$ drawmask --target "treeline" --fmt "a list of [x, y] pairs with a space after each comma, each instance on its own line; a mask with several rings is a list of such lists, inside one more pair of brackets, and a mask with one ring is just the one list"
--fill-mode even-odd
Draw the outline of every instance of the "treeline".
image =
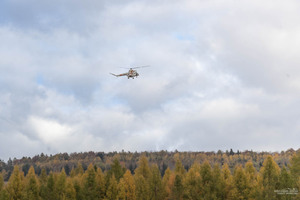
[[248, 160], [245, 165], [239, 164], [231, 171], [227, 163], [222, 164], [216, 163], [213, 165], [207, 160], [202, 163], [195, 162], [186, 170], [178, 155], [176, 159], [174, 169], [167, 168], [162, 175], [157, 164], [149, 164], [150, 159], [143, 155], [138, 158], [138, 165], [133, 173], [122, 164], [116, 156], [108, 169], [104, 171], [96, 165], [90, 164], [85, 171], [79, 162], [76, 167], [71, 169], [70, 174], [67, 175], [64, 168], [59, 172], [46, 172], [45, 168], [42, 169], [40, 175], [37, 175], [32, 165], [25, 176], [23, 171], [16, 164], [7, 184], [4, 181], [2, 173], [0, 175], [0, 200], [36, 200], [40, 199], [51, 200], [115, 200], [181, 200], [185, 199], [194, 200], [268, 200], [295, 199], [300, 199], [298, 192], [300, 188], [300, 152], [292, 154], [288, 167], [283, 166], [281, 167], [274, 161], [274, 157], [269, 155], [265, 158], [261, 167], [257, 171], [252, 161]]
[[186, 170], [189, 170], [193, 163], [202, 163], [207, 160], [211, 166], [218, 164], [221, 166], [227, 164], [232, 173], [236, 166], [240, 164], [243, 166], [250, 160], [257, 171], [262, 167], [263, 163], [267, 156], [271, 156], [281, 169], [283, 166], [287, 167], [291, 158], [297, 151], [290, 149], [286, 151], [278, 152], [262, 152], [246, 151], [242, 152], [238, 151], [234, 152], [231, 148], [229, 151], [205, 152], [180, 152], [176, 151], [172, 152], [167, 151], [151, 152], [113, 152], [107, 153], [101, 152], [67, 153], [62, 153], [54, 155], [48, 155], [42, 154], [32, 157], [24, 157], [20, 159], [10, 159], [6, 162], [0, 160], [0, 170], [3, 174], [4, 180], [7, 182], [13, 170], [15, 165], [19, 166], [26, 176], [31, 165], [34, 169], [37, 175], [41, 174], [42, 169], [46, 170], [48, 175], [50, 171], [55, 172], [60, 172], [63, 168], [68, 176], [72, 169], [77, 167], [78, 163], [80, 163], [85, 171], [91, 163], [104, 171], [109, 170], [115, 158], [119, 160], [121, 164], [133, 174], [138, 165], [139, 158], [143, 155], [147, 157], [150, 165], [155, 164], [158, 166], [161, 175], [164, 175], [165, 170], [169, 167], [172, 171], [175, 167], [176, 160], [179, 159]]

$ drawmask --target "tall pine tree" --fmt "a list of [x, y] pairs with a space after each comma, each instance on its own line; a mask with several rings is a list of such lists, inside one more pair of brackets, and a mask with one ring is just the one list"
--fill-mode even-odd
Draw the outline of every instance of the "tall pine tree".
[[136, 170], [135, 169], [135, 174], [138, 175], [140, 175], [144, 177], [146, 181], [147, 179], [148, 181], [148, 179], [150, 175], [150, 170], [147, 158], [145, 156], [141, 156], [139, 162], [138, 161], [138, 166]]
[[83, 191], [82, 191], [86, 200], [92, 200], [97, 198], [97, 194], [96, 175], [95, 169], [93, 165], [91, 163], [88, 167], [88, 168], [84, 174], [83, 179]]
[[47, 174], [45, 169], [43, 168], [39, 177], [40, 187], [40, 196], [42, 199], [46, 199], [47, 195]]
[[200, 166], [199, 164], [193, 164], [192, 166], [186, 174], [185, 180], [184, 183], [185, 189], [185, 193], [184, 195], [186, 199], [193, 200], [198, 200], [202, 199], [201, 196], [203, 196], [202, 191], [201, 185]]
[[0, 173], [0, 190], [1, 192], [4, 186], [4, 181], [2, 173]]
[[142, 175], [138, 173], [139, 174], [135, 174], [134, 176], [136, 188], [136, 199], [141, 200], [148, 200], [149, 198], [149, 184], [147, 180], [146, 182], [146, 179]]
[[[285, 190], [293, 188], [293, 183], [292, 178], [289, 171], [283, 166], [283, 168], [281, 170], [279, 177], [279, 187], [277, 187], [281, 190]], [[290, 200], [294, 198], [295, 194], [281, 194], [280, 197], [281, 200]], [[278, 198], [278, 195], [277, 196]]]
[[57, 196], [58, 196], [56, 192], [55, 185], [55, 181], [54, 176], [52, 172], [51, 171], [48, 177], [47, 184], [47, 192], [46, 199], [49, 200], [57, 200]]
[[215, 164], [212, 171], [213, 181], [213, 188], [214, 198], [219, 199], [224, 199], [225, 197], [225, 186], [226, 188], [224, 177], [222, 175], [220, 168], [218, 164]]
[[101, 169], [102, 168], [97, 168], [96, 177], [96, 186], [97, 198], [100, 199], [104, 199], [106, 191], [105, 180], [104, 174], [103, 173]]
[[249, 181], [247, 178], [246, 174], [245, 174], [244, 170], [241, 165], [235, 168], [234, 175], [233, 179], [234, 179], [235, 192], [234, 197], [235, 195], [235, 199], [239, 199], [244, 200], [249, 199], [250, 190]]
[[9, 195], [7, 191], [4, 186], [4, 181], [2, 173], [0, 173], [0, 200], [9, 200]]
[[122, 167], [118, 159], [116, 158], [115, 158], [112, 165], [111, 166], [111, 171], [110, 169], [109, 174], [110, 178], [112, 174], [114, 175], [117, 181], [121, 180], [119, 179], [122, 178], [125, 172], [125, 168]]
[[159, 172], [158, 166], [154, 164], [154, 165], [151, 166], [150, 173], [149, 183], [150, 189], [150, 199], [153, 200], [162, 200], [163, 198], [164, 193], [163, 188], [160, 171]]
[[25, 179], [25, 195], [24, 199], [27, 200], [38, 200], [40, 198], [39, 195], [39, 185], [38, 180], [35, 173], [33, 166], [31, 166]]
[[65, 196], [66, 190], [66, 174], [64, 169], [63, 167], [59, 175], [58, 174], [58, 178], [57, 181], [55, 185], [55, 189], [57, 194], [57, 200], [63, 200]]
[[183, 179], [182, 176], [181, 176], [177, 174], [178, 175], [175, 175], [174, 185], [172, 189], [172, 199], [176, 200], [180, 200], [183, 199], [184, 189], [183, 183]]
[[268, 156], [265, 160], [262, 167], [260, 171], [261, 177], [261, 183], [263, 188], [262, 193], [262, 198], [265, 200], [272, 200], [276, 199], [276, 195], [275, 190], [278, 189], [279, 189], [279, 176], [280, 170], [277, 164], [276, 164], [271, 156]]
[[200, 167], [201, 182], [202, 192], [203, 190], [202, 197], [202, 198], [207, 199], [211, 199], [211, 200], [215, 199], [213, 192], [213, 176], [210, 164], [209, 165], [208, 161], [205, 161]]
[[174, 173], [169, 169], [171, 168], [167, 168], [163, 177], [162, 183], [164, 188], [165, 193], [164, 196], [166, 200], [171, 199], [172, 192], [174, 184], [175, 178], [175, 173]]
[[231, 200], [233, 199], [234, 189], [234, 184], [232, 175], [230, 170], [227, 164], [225, 163], [222, 167], [222, 175], [225, 182], [225, 188], [223, 196], [224, 200]]
[[118, 198], [118, 184], [116, 179], [113, 174], [111, 178], [110, 177], [108, 188], [106, 194], [108, 200], [117, 200]]
[[65, 191], [64, 200], [75, 200], [76, 198], [76, 191], [74, 187], [71, 179], [67, 178]]
[[257, 172], [254, 166], [253, 165], [252, 161], [248, 161], [245, 166], [245, 174], [247, 178], [249, 187], [249, 199], [257, 199], [257, 198], [259, 195], [258, 181]]
[[127, 170], [123, 177], [124, 182], [125, 186], [125, 188], [126, 200], [136, 200], [136, 188], [135, 184], [134, 179], [130, 171], [128, 170]]
[[293, 155], [290, 161], [290, 165], [289, 167], [291, 172], [293, 183], [293, 187], [295, 187], [300, 177], [300, 151], [299, 151]]
[[8, 183], [8, 185], [7, 187], [10, 198], [14, 200], [23, 200], [24, 198], [24, 185], [23, 181], [24, 177], [23, 172], [20, 172], [19, 168], [16, 164], [14, 167], [14, 169]]
[[139, 162], [138, 161], [138, 166], [135, 171], [135, 179], [136, 191], [136, 195], [137, 199], [144, 200], [145, 200], [149, 199], [150, 195], [149, 181], [150, 175], [150, 170], [147, 158], [145, 156], [141, 156]]

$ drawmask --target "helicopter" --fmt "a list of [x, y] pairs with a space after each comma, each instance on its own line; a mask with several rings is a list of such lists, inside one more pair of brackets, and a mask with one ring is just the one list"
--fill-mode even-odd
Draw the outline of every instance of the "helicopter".
[[118, 74], [109, 73], [112, 75], [118, 77], [123, 76], [127, 76], [129, 80], [129, 78], [135, 79], [134, 78], [139, 76], [139, 72], [138, 74], [137, 70], [133, 70], [138, 68], [151, 67], [147, 65], [147, 66], [134, 67], [130, 68], [126, 68], [124, 69], [128, 69], [130, 70], [126, 73]]

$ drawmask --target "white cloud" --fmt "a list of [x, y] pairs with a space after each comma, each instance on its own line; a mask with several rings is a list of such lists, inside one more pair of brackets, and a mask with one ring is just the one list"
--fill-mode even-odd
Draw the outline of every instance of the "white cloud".
[[59, 141], [64, 141], [69, 137], [71, 137], [72, 129], [72, 128], [66, 125], [63, 125], [53, 120], [48, 120], [33, 116], [30, 116], [28, 120], [29, 125], [40, 139], [46, 144], [55, 145], [59, 143], [61, 142]]
[[[42, 152], [48, 153], [96, 150], [102, 151], [123, 150], [137, 151], [166, 149], [171, 150], [213, 150], [234, 148], [260, 150], [280, 150], [292, 147], [297, 148], [295, 141], [299, 140], [298, 112], [299, 102], [300, 77], [298, 51], [300, 45], [298, 20], [300, 16], [298, 10], [300, 4], [296, 1], [245, 1], [241, 2], [231, 1], [224, 2], [218, 1], [113, 1], [97, 2], [90, 0], [83, 3], [79, 1], [67, 1], [63, 4], [47, 1], [43, 2], [32, 0], [25, 4], [19, 1], [0, 2], [0, 68], [1, 72], [0, 83], [0, 134], [3, 147], [8, 150], [1, 157], [11, 157], [37, 154]], [[110, 76], [109, 72], [120, 73], [126, 71], [117, 67], [151, 65], [151, 68], [139, 69], [140, 78], [130, 80]], [[9, 137], [25, 141], [18, 144], [19, 152], [9, 147], [14, 143]], [[4, 8], [9, 8], [11, 12], [6, 12]]]

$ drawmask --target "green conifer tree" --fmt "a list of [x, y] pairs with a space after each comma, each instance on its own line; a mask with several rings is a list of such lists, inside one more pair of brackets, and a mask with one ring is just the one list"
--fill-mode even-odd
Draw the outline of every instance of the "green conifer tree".
[[117, 183], [120, 179], [121, 177], [122, 179], [124, 172], [125, 174], [125, 168], [122, 167], [118, 159], [116, 158], [115, 158], [112, 165], [111, 164], [111, 169], [109, 173], [110, 173], [110, 178], [112, 174], [114, 175], [117, 181]]
[[234, 184], [236, 191], [235, 195], [234, 195], [236, 199], [242, 199], [240, 200], [246, 199], [244, 200], [249, 199], [249, 192], [250, 194], [249, 185], [249, 180], [248, 180], [243, 168], [242, 167], [241, 165], [235, 168], [234, 175]]
[[54, 176], [52, 172], [51, 171], [48, 177], [47, 184], [47, 192], [46, 199], [49, 200], [57, 200], [58, 196], [57, 192], [55, 188], [55, 181]]
[[103, 173], [101, 169], [102, 168], [97, 168], [96, 177], [96, 186], [97, 198], [100, 199], [104, 199], [106, 193], [105, 178]]
[[187, 172], [186, 171], [183, 166], [181, 161], [178, 159], [177, 158], [175, 165], [175, 173], [176, 175], [185, 176], [183, 175]]
[[135, 177], [136, 193], [136, 199], [141, 200], [148, 200], [149, 198], [149, 183], [145, 180], [144, 176], [143, 176], [139, 173], [137, 174], [135, 174], [134, 179]]
[[164, 193], [163, 188], [160, 171], [159, 170], [157, 165], [152, 165], [150, 171], [149, 185], [150, 187], [150, 199], [153, 200], [162, 200], [163, 198]]
[[293, 187], [295, 187], [296, 186], [300, 176], [300, 151], [299, 151], [293, 155], [290, 161], [290, 163], [289, 167], [291, 172], [293, 183]]
[[257, 176], [257, 172], [254, 166], [253, 165], [252, 161], [248, 161], [245, 166], [245, 174], [247, 178], [249, 187], [249, 199], [252, 200], [257, 199], [259, 196], [259, 192]]
[[78, 161], [77, 167], [75, 169], [75, 175], [83, 175], [84, 171], [84, 170], [81, 163], [79, 162]]
[[0, 200], [9, 200], [9, 195], [7, 191], [4, 186], [4, 181], [2, 173], [0, 173]]
[[136, 188], [133, 176], [132, 175], [129, 170], [127, 170], [123, 177], [125, 190], [126, 196], [126, 200], [136, 200], [136, 196], [135, 191], [136, 193]]
[[234, 187], [233, 178], [229, 168], [227, 164], [225, 163], [222, 167], [222, 175], [225, 182], [225, 183], [224, 200], [233, 200], [234, 198], [233, 199]]
[[14, 169], [9, 180], [8, 185], [7, 187], [10, 198], [14, 200], [23, 200], [24, 198], [24, 185], [23, 181], [24, 177], [23, 173], [21, 173], [18, 166], [16, 165], [15, 164]]
[[219, 199], [225, 199], [225, 188], [226, 186], [224, 178], [222, 175], [221, 170], [218, 164], [215, 164], [212, 171], [213, 181], [212, 180], [213, 188], [212, 186], [213, 194], [214, 198]]
[[66, 190], [66, 174], [64, 168], [62, 168], [62, 170], [59, 175], [57, 181], [57, 183], [55, 185], [55, 189], [58, 196], [57, 195], [57, 200], [63, 200], [65, 196]]
[[121, 178], [118, 185], [118, 198], [116, 199], [120, 200], [124, 200], [126, 199], [126, 195], [125, 182], [123, 178]]
[[41, 173], [39, 177], [40, 187], [40, 193], [39, 191], [41, 199], [46, 199], [47, 195], [47, 174], [45, 169], [43, 168], [41, 171]]
[[39, 185], [38, 180], [35, 173], [33, 166], [31, 166], [25, 179], [25, 194], [24, 199], [27, 200], [36, 200], [40, 199], [39, 192]]
[[206, 199], [210, 199], [211, 200], [215, 199], [213, 192], [213, 176], [210, 164], [209, 165], [208, 161], [206, 161], [200, 166], [201, 184], [202, 189], [203, 193], [201, 194], [203, 194], [202, 198]]
[[[281, 170], [279, 177], [279, 185], [278, 189], [281, 190], [288, 190], [293, 188], [293, 183], [291, 175], [289, 171], [283, 166], [283, 168]], [[289, 200], [293, 199], [296, 194], [281, 194], [280, 196], [276, 195], [282, 200]]]
[[118, 184], [116, 179], [113, 174], [111, 178], [110, 177], [108, 188], [106, 194], [108, 200], [117, 200], [118, 196]]
[[11, 197], [10, 199], [9, 194], [7, 190], [6, 189], [2, 189], [4, 190], [0, 191], [0, 200], [11, 200]]
[[0, 190], [1, 192], [4, 186], [4, 181], [2, 173], [0, 173]]
[[150, 174], [150, 170], [147, 158], [145, 156], [141, 156], [139, 162], [138, 161], [138, 166], [135, 171], [135, 179], [136, 191], [136, 195], [137, 199], [141, 200], [145, 200], [149, 199], [150, 195], [149, 180]]
[[71, 180], [72, 179], [67, 179], [66, 183], [66, 187], [65, 191], [64, 200], [75, 200], [76, 198], [76, 191]]
[[73, 178], [76, 176], [76, 172], [74, 168], [72, 168], [70, 173], [70, 177]]
[[150, 170], [147, 158], [145, 156], [141, 156], [139, 162], [138, 161], [138, 166], [136, 170], [135, 169], [135, 174], [138, 175], [139, 175], [143, 176], [145, 180], [149, 180], [148, 179], [150, 175]]
[[75, 191], [76, 195], [76, 200], [83, 200], [84, 198], [83, 191], [82, 191], [83, 189], [82, 188], [81, 175], [76, 175], [76, 176], [72, 178], [72, 182], [75, 190], [76, 192]]
[[162, 183], [164, 188], [165, 193], [164, 195], [164, 199], [166, 200], [171, 199], [172, 192], [174, 184], [175, 177], [174, 173], [169, 169], [171, 168], [167, 168], [163, 177]]
[[261, 169], [260, 172], [262, 179], [261, 178], [263, 188], [262, 195], [263, 199], [266, 200], [272, 200], [276, 199], [276, 195], [275, 190], [279, 188], [279, 176], [280, 170], [277, 164], [276, 164], [271, 156], [268, 156], [265, 160]]
[[183, 199], [184, 189], [183, 183], [182, 176], [181, 176], [177, 174], [175, 177], [173, 189], [172, 187], [172, 199], [177, 200], [181, 200]]
[[200, 166], [199, 164], [193, 164], [192, 166], [187, 173], [185, 179], [184, 183], [185, 191], [185, 199], [194, 200], [201, 200], [201, 196], [203, 196], [202, 191], [201, 185]]
[[97, 198], [97, 192], [96, 177], [96, 173], [94, 168], [92, 164], [91, 163], [88, 167], [88, 168], [83, 177], [84, 178], [83, 185], [84, 183], [83, 190], [84, 196], [86, 200], [92, 200]]

